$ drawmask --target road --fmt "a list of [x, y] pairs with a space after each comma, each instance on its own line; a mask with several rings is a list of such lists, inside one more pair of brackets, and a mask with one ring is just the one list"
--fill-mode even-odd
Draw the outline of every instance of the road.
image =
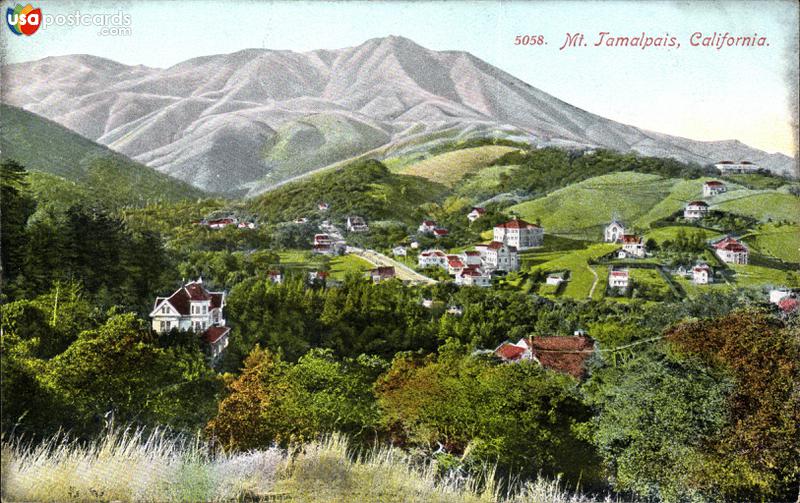
[[395, 268], [396, 275], [400, 280], [416, 284], [434, 284], [438, 281], [423, 275], [407, 266], [387, 256], [372, 250], [365, 250], [353, 247], [348, 247], [346, 251], [354, 254], [377, 266], [391, 266]]
[[599, 280], [598, 274], [596, 272], [592, 267], [587, 264], [587, 268], [591, 271], [594, 276], [594, 280], [589, 293], [587, 297], [591, 299], [592, 297]]

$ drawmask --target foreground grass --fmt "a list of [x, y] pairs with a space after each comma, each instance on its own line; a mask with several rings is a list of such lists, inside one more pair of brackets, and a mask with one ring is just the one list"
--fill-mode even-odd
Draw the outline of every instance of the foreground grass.
[[2, 448], [2, 501], [77, 502], [94, 501], [145, 502], [220, 501], [377, 502], [405, 502], [590, 503], [597, 500], [565, 492], [558, 483], [541, 479], [525, 484], [512, 494], [500, 494], [491, 481], [481, 485], [474, 479], [462, 476], [438, 476], [435, 464], [417, 464], [397, 449], [381, 448], [360, 456], [352, 455], [346, 441], [336, 436], [306, 445], [290, 454], [276, 448], [232, 454], [215, 452], [202, 442], [172, 437], [159, 430], [147, 435], [140, 430], [113, 430], [91, 443], [80, 443], [61, 436], [35, 447], [18, 441], [4, 441]]

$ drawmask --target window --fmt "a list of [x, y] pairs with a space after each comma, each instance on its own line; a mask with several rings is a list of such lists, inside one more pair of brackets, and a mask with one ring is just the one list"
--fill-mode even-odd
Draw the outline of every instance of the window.
[[160, 321], [159, 329], [163, 332], [166, 331], [166, 322], [164, 321]]
[[204, 305], [203, 308], [203, 314], [207, 314], [208, 310], [208, 306], [206, 305]]
[[171, 321], [166, 321], [166, 329], [168, 332], [171, 328]]

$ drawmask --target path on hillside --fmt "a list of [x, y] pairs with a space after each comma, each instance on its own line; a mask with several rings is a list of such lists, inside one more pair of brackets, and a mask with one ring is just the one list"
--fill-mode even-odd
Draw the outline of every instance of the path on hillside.
[[395, 268], [396, 276], [403, 281], [407, 281], [418, 284], [434, 284], [438, 281], [423, 275], [407, 266], [387, 256], [372, 250], [365, 250], [353, 247], [348, 247], [348, 251], [359, 256], [377, 266], [390, 266]]
[[597, 284], [599, 280], [598, 274], [596, 272], [592, 267], [587, 264], [587, 268], [591, 271], [595, 278], [589, 292], [588, 297], [590, 300], [593, 296], [593, 293]]

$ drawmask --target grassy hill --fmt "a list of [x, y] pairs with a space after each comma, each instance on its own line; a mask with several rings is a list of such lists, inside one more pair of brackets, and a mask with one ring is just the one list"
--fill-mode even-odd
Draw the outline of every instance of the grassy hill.
[[539, 219], [547, 232], [583, 238], [599, 239], [604, 225], [616, 214], [625, 222], [636, 222], [650, 210], [669, 196], [673, 188], [680, 180], [655, 175], [630, 172], [624, 172], [595, 177], [555, 191], [542, 198], [524, 202], [508, 208], [530, 222]]
[[[412, 224], [424, 216], [419, 207], [424, 203], [441, 201], [448, 191], [443, 185], [418, 177], [390, 173], [382, 163], [372, 160], [354, 162], [347, 166], [317, 174], [280, 187], [245, 202], [247, 209], [268, 222], [290, 221], [296, 218], [318, 215], [328, 218], [342, 219], [349, 215], [359, 215], [372, 220], [398, 220]], [[319, 213], [317, 206], [321, 201], [330, 204], [330, 210], [324, 214]]]
[[517, 147], [488, 145], [479, 147], [457, 150], [440, 154], [435, 156], [412, 164], [401, 169], [398, 173], [422, 177], [449, 187], [454, 187], [466, 174], [476, 172], [487, 166], [506, 153], [519, 150]]
[[[2, 159], [13, 159], [31, 171], [51, 175], [37, 178], [40, 182], [53, 187], [67, 187], [74, 194], [84, 190], [93, 197], [118, 205], [133, 204], [139, 205], [154, 201], [174, 201], [204, 197], [204, 192], [134, 161], [40, 116], [12, 106], [0, 104], [0, 147]], [[56, 192], [51, 192], [54, 197], [60, 195]], [[42, 190], [53, 190], [43, 186]]]
[[[615, 213], [625, 222], [641, 230], [648, 228], [651, 223], [668, 216], [684, 207], [685, 202], [702, 197], [702, 184], [710, 178], [689, 179], [667, 178], [657, 175], [632, 172], [618, 172], [589, 179], [555, 191], [544, 197], [521, 203], [508, 209], [529, 220], [540, 219], [546, 231], [574, 237], [598, 239], [603, 227]], [[729, 192], [707, 199], [713, 209], [750, 216], [762, 221], [774, 220], [796, 222], [800, 221], [800, 198], [782, 190], [755, 190], [736, 185], [729, 185]]]

